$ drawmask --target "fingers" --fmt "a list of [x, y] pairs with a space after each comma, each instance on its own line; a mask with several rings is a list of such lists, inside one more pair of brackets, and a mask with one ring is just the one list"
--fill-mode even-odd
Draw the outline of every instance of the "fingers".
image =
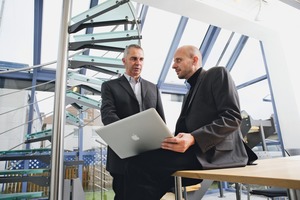
[[182, 144], [182, 141], [173, 140], [172, 139], [170, 143], [169, 141], [167, 142], [162, 142], [161, 148], [163, 149], [170, 150], [176, 152], [181, 152], [181, 153], [185, 152], [186, 148], [185, 150], [185, 145]]
[[178, 143], [178, 139], [175, 137], [167, 137], [169, 138], [164, 138], [166, 139], [162, 142], [167, 143], [174, 143], [174, 144]]
[[170, 150], [176, 152], [180, 152], [182, 153], [186, 151], [190, 146], [194, 144], [194, 137], [190, 134], [183, 133], [179, 133], [177, 136], [169, 138], [166, 138], [162, 143], [161, 148], [163, 149]]
[[177, 145], [179, 144], [166, 143], [162, 143], [162, 144], [161, 148], [167, 150], [173, 151], [176, 152], [180, 152], [180, 153], [184, 152], [181, 147], [182, 146]]
[[178, 133], [176, 137], [178, 138], [182, 138], [186, 133], [179, 133], [179, 135]]

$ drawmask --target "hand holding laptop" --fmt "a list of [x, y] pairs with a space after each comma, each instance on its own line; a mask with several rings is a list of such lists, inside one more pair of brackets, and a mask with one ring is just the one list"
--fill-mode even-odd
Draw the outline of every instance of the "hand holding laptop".
[[184, 152], [191, 146], [195, 143], [195, 139], [194, 138], [191, 134], [187, 133], [180, 133], [174, 137], [170, 137], [166, 138], [163, 140], [161, 148], [168, 150], [175, 151], [175, 152], [179, 152], [183, 153]]

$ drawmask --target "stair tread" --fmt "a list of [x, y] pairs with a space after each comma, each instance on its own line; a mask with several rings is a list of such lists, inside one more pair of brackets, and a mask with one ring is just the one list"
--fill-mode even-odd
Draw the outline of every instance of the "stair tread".
[[102, 33], [87, 34], [81, 35], [76, 35], [72, 38], [75, 40], [69, 43], [69, 50], [77, 50], [85, 48], [98, 49], [102, 49], [103, 42], [104, 43], [110, 43], [114, 42], [118, 43], [123, 41], [134, 40], [139, 41], [142, 37], [138, 31], [139, 30], [128, 30], [124, 31], [117, 31]]
[[71, 113], [67, 111], [66, 112], [66, 119], [68, 123], [78, 126], [80, 126], [84, 123], [82, 119], [81, 119], [77, 116], [76, 116]]
[[2, 194], [0, 195], [0, 199], [5, 199], [18, 198], [16, 197], [21, 198], [29, 198], [38, 197], [42, 197], [43, 193], [44, 192], [28, 192], [24, 193], [16, 193]]
[[105, 66], [112, 67], [120, 69], [123, 69], [124, 67], [121, 59], [113, 58], [109, 58], [93, 56], [82, 55], [78, 55], [69, 60], [70, 64], [69, 68], [75, 69], [81, 67], [85, 65], [98, 66]]
[[20, 153], [30, 153], [41, 152], [39, 153], [46, 152], [50, 152], [51, 150], [51, 148], [41, 148], [39, 149], [30, 149], [14, 150], [4, 151], [0, 151], [0, 156], [5, 155], [16, 154], [20, 155]]
[[117, 2], [111, 1], [106, 1], [80, 14], [73, 17], [72, 18], [70, 24], [69, 30], [70, 32], [74, 32], [80, 30], [80, 28], [78, 29], [81, 23], [82, 24], [98, 17], [104, 14], [113, 10], [115, 10], [123, 4], [127, 3], [130, 0], [123, 0], [119, 1], [115, 1]]
[[0, 170], [0, 175], [16, 174], [36, 174], [40, 173], [49, 172], [50, 170], [51, 169], [41, 168], [39, 169], [24, 169], [8, 170]]
[[68, 91], [66, 95], [67, 99], [66, 100], [66, 104], [68, 104], [77, 103], [81, 108], [81, 106], [85, 106], [89, 108], [93, 108], [97, 109], [100, 108], [101, 105], [99, 101], [93, 99], [78, 93], [72, 91]]
[[27, 139], [33, 139], [39, 137], [48, 136], [52, 134], [52, 129], [46, 129], [48, 130], [44, 130], [39, 132], [28, 134], [26, 135]]
[[107, 81], [104, 79], [102, 79], [81, 74], [72, 72], [68, 72], [68, 83], [67, 81], [68, 86], [75, 87], [86, 87], [91, 88], [88, 90], [91, 90], [96, 93], [101, 93], [101, 86], [104, 81]]

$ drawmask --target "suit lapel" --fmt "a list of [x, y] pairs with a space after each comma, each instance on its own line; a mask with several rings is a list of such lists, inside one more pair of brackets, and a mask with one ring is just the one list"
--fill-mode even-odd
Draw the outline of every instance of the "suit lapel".
[[146, 98], [145, 97], [147, 93], [148, 87], [147, 88], [147, 83], [144, 81], [143, 81], [142, 77], [140, 81], [141, 81], [141, 90], [142, 100]]
[[128, 81], [124, 75], [123, 76], [119, 78], [119, 82], [122, 87], [129, 93], [129, 95], [136, 99], [136, 97]]
[[142, 77], [141, 80], [141, 88], [142, 102], [142, 110], [146, 109], [145, 108], [144, 104], [147, 99], [148, 98], [145, 98], [147, 94], [149, 86], [148, 88], [148, 86], [146, 81], [143, 81]]

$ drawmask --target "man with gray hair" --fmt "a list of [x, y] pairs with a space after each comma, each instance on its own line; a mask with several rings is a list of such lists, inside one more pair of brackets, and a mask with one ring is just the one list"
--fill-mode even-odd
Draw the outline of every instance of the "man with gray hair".
[[[141, 46], [133, 44], [126, 47], [124, 53], [122, 60], [125, 68], [125, 74], [116, 79], [110, 80], [103, 83], [101, 89], [102, 102], [101, 109], [101, 115], [103, 124], [106, 125], [127, 117], [150, 108], [155, 108], [163, 120], [165, 119], [160, 93], [156, 85], [142, 78], [141, 76], [144, 60], [144, 52]], [[121, 159], [112, 149], [108, 147], [107, 164], [107, 169], [113, 177], [113, 188], [115, 195], [114, 200], [124, 200], [124, 167], [126, 163], [126, 159]]]

